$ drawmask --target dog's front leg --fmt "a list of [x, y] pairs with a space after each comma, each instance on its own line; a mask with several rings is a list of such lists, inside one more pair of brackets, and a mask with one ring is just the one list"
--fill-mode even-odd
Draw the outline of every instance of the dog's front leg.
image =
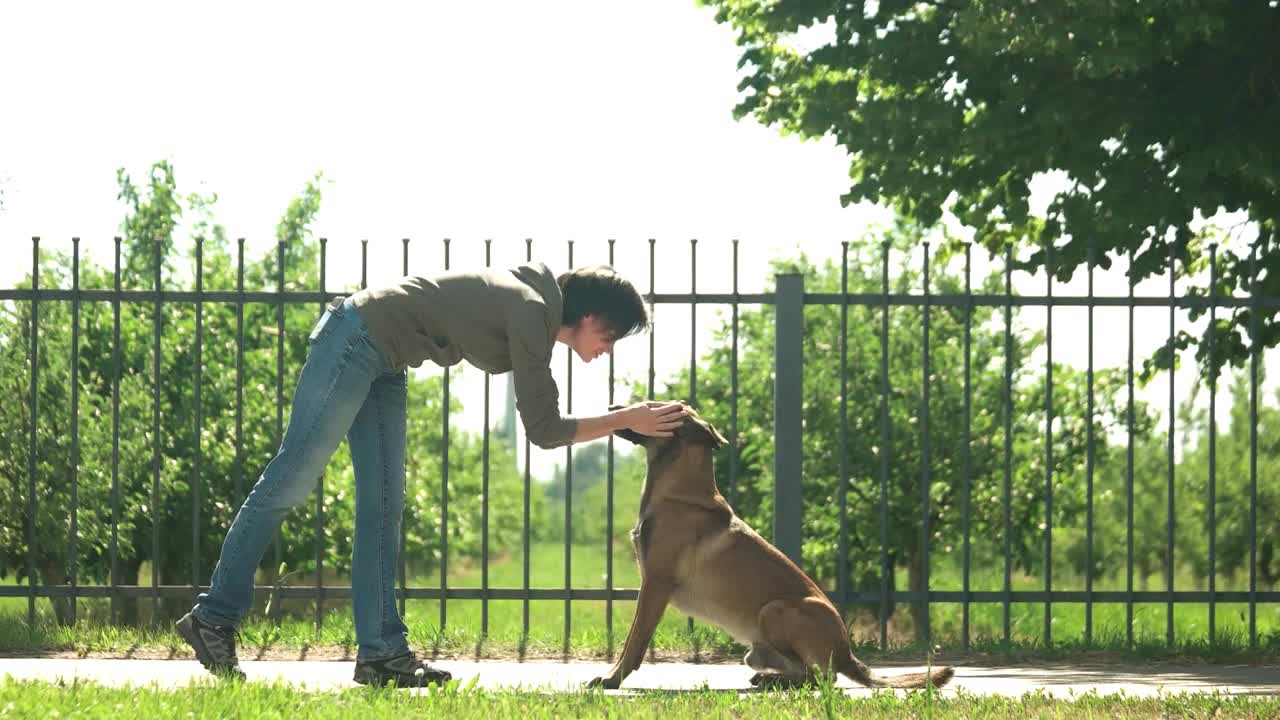
[[665, 578], [656, 578], [651, 575], [643, 579], [639, 593], [635, 615], [620, 657], [607, 676], [595, 678], [587, 684], [589, 688], [600, 687], [608, 689], [617, 689], [625, 678], [640, 665], [649, 643], [675, 588], [675, 582]]

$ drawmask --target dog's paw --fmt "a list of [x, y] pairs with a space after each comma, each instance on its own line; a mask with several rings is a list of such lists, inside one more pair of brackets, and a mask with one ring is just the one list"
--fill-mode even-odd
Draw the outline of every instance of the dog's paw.
[[767, 690], [790, 689], [805, 687], [812, 684], [812, 679], [807, 677], [795, 677], [776, 672], [757, 672], [750, 678], [750, 684], [754, 687]]
[[618, 689], [620, 685], [620, 680], [610, 677], [596, 677], [585, 685], [589, 689], [599, 688], [604, 689]]

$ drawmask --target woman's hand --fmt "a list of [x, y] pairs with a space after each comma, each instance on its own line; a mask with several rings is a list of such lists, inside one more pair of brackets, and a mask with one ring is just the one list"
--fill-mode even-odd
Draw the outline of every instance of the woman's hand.
[[626, 427], [640, 434], [656, 437], [671, 437], [675, 431], [684, 421], [686, 414], [683, 403], [677, 402], [645, 401], [631, 405], [626, 410]]

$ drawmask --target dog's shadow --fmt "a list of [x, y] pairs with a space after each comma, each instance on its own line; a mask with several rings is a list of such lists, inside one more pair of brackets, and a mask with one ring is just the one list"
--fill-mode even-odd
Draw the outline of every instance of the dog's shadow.
[[[712, 687], [704, 685], [699, 687], [683, 688], [658, 688], [630, 687], [607, 691], [611, 694], [626, 696], [665, 697], [682, 697], [698, 694], [717, 695], [760, 695], [793, 693], [798, 691], [805, 693], [817, 692], [820, 688], [816, 685], [805, 685], [790, 687], [760, 687], [748, 685], [740, 688]], [[843, 692], [846, 688], [836, 685], [835, 690]]]
[[770, 690], [747, 686], [743, 688], [717, 688], [705, 687], [683, 688], [623, 688], [607, 692], [614, 695], [636, 697], [653, 697], [657, 698], [668, 697], [673, 698], [694, 695], [712, 695], [716, 696], [727, 695], [739, 696], [746, 694], [759, 694], [773, 692], [784, 692], [786, 691]]

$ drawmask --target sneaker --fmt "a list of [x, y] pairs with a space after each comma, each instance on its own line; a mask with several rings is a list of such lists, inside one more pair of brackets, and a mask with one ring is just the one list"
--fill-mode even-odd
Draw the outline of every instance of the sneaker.
[[196, 617], [192, 612], [188, 612], [176, 624], [176, 630], [194, 651], [199, 662], [208, 670], [217, 676], [240, 680], [244, 680], [246, 676], [239, 666], [236, 650], [237, 633], [234, 628], [209, 624]]
[[403, 655], [375, 661], [357, 660], [353, 679], [358, 684], [382, 687], [392, 684], [396, 687], [422, 687], [432, 684], [442, 685], [452, 678], [449, 672], [431, 667], [421, 660], [412, 651]]

